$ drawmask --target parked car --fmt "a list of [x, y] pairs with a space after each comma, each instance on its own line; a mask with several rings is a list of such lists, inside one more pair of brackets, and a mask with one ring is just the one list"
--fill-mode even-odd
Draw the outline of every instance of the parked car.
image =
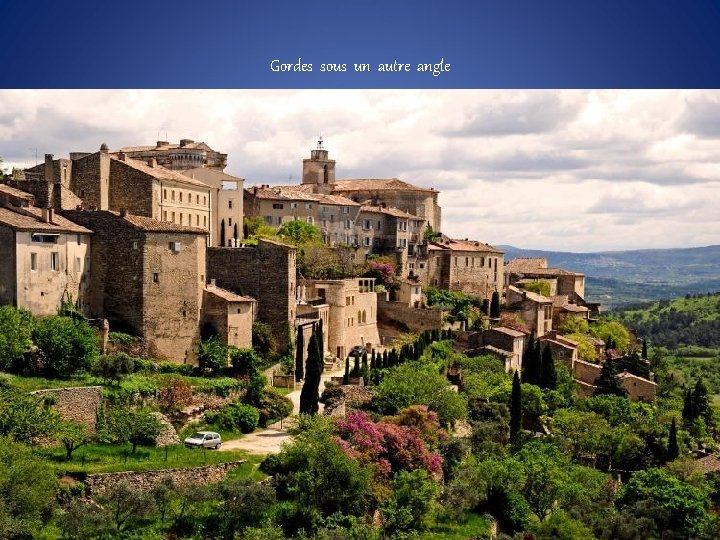
[[209, 431], [200, 431], [184, 439], [184, 443], [186, 447], [193, 448], [207, 448], [218, 449], [221, 444], [221, 437], [218, 433]]

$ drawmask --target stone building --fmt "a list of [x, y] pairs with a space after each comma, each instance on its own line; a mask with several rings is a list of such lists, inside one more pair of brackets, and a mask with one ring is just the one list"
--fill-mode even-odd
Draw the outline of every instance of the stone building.
[[2, 192], [8, 204], [0, 209], [0, 300], [0, 304], [9, 304], [29, 311], [38, 316], [56, 314], [63, 301], [75, 302], [82, 311], [87, 311], [87, 295], [91, 263], [91, 251], [90, 242], [92, 231], [55, 213], [53, 209], [42, 209], [27, 205], [22, 207], [11, 205], [8, 201], [29, 202], [32, 196], [18, 194], [3, 187]]
[[443, 237], [439, 240], [429, 242], [425, 254], [419, 256], [411, 264], [410, 270], [422, 284], [477, 295], [487, 299], [491, 298], [493, 292], [501, 290], [503, 281], [503, 252], [489, 245], [478, 241], [453, 239]]
[[626, 371], [622, 371], [618, 376], [628, 394], [629, 399], [633, 401], [651, 402], [654, 401], [657, 389], [656, 383], [644, 378], [635, 375]]
[[206, 230], [156, 220], [148, 217], [107, 211], [74, 210], [62, 212], [65, 217], [93, 231], [93, 245], [91, 261], [92, 277], [88, 294], [88, 309], [90, 316], [107, 318], [113, 330], [121, 330], [143, 338], [146, 346], [146, 354], [154, 358], [191, 363], [195, 361], [200, 336], [199, 330], [206, 277]]
[[179, 144], [172, 144], [168, 141], [157, 141], [156, 145], [123, 147], [117, 153], [123, 153], [131, 158], [145, 161], [149, 159], [154, 159], [160, 165], [168, 169], [179, 171], [184, 171], [201, 167], [223, 171], [227, 164], [227, 154], [213, 150], [205, 142], [196, 142], [190, 139], [181, 139]]
[[326, 244], [333, 246], [340, 244], [351, 245], [358, 245], [357, 227], [360, 205], [344, 197], [320, 193], [313, 193], [308, 186], [273, 186], [263, 185], [245, 190], [245, 215], [262, 217], [266, 225], [277, 227], [294, 220], [300, 220], [317, 226], [321, 233]]
[[541, 280], [547, 282], [550, 287], [549, 296], [562, 295], [584, 298], [585, 278], [584, 274], [570, 271], [559, 268], [549, 268], [547, 258], [517, 258], [506, 262], [504, 270], [505, 285], [517, 285], [521, 283]]
[[508, 327], [500, 326], [485, 330], [479, 333], [481, 337], [480, 352], [487, 348], [486, 352], [495, 353], [494, 349], [501, 350], [510, 354], [501, 355], [505, 361], [505, 371], [510, 373], [522, 370], [522, 358], [525, 348], [525, 344], [526, 334]]
[[244, 237], [243, 228], [244, 209], [243, 211], [244, 194], [243, 185], [244, 179], [227, 174], [215, 168], [200, 167], [182, 172], [182, 174], [209, 186], [212, 190], [210, 199], [211, 203], [210, 214], [211, 224], [211, 237], [213, 246], [238, 246]]
[[216, 286], [213, 280], [205, 286], [203, 293], [202, 313], [200, 321], [202, 338], [203, 334], [218, 336], [223, 343], [240, 348], [252, 348], [252, 325], [254, 318], [256, 301], [252, 298], [239, 295]]
[[552, 312], [553, 301], [552, 299], [530, 291], [523, 290], [513, 286], [506, 287], [506, 311], [515, 312], [519, 314], [525, 324], [535, 332], [538, 338], [542, 337], [548, 332], [552, 330]]
[[14, 182], [32, 190], [38, 204], [47, 205], [59, 210], [71, 210], [81, 207], [86, 209], [122, 211], [180, 225], [201, 228], [210, 233], [210, 242], [215, 242], [212, 232], [211, 187], [198, 180], [161, 166], [151, 157], [144, 161], [132, 159], [123, 152], [111, 153], [104, 143], [99, 152], [92, 153], [76, 152], [71, 154], [71, 159], [55, 160], [51, 154], [46, 155], [44, 164], [25, 170], [27, 181]]
[[286, 352], [291, 329], [295, 328], [296, 310], [296, 247], [260, 238], [257, 246], [236, 248], [207, 248], [207, 273], [209, 278], [216, 280], [217, 285], [239, 295], [252, 297], [257, 300], [256, 319], [270, 326], [276, 339], [280, 352]]
[[374, 290], [375, 284], [374, 278], [349, 278], [334, 280], [304, 280], [301, 286], [304, 291], [304, 298], [301, 298], [301, 303], [317, 302], [328, 305], [328, 321], [324, 328], [328, 341], [328, 350], [339, 358], [345, 358], [355, 346], [362, 346], [369, 349], [380, 343], [377, 324], [377, 295]]

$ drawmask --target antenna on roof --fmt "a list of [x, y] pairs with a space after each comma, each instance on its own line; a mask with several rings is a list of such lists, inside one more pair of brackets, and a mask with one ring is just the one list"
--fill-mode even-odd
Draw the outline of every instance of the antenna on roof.
[[323, 148], [323, 138], [321, 134], [320, 134], [317, 145], [317, 149], [320, 150], [324, 149]]

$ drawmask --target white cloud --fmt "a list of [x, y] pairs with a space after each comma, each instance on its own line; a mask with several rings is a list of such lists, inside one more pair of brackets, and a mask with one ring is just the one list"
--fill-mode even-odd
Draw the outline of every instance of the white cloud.
[[34, 151], [64, 156], [71, 151], [97, 149], [103, 141], [112, 147], [153, 143], [157, 138], [205, 140], [212, 147], [229, 154], [228, 172], [247, 178], [249, 184], [299, 182], [302, 163], [320, 133], [337, 164], [338, 177], [395, 177], [440, 190], [445, 232], [453, 236], [472, 237], [492, 243], [582, 251], [647, 247], [666, 247], [720, 243], [720, 231], [716, 208], [720, 207], [720, 92], [676, 91], [335, 91], [154, 91], [4, 91], [0, 92], [0, 153], [6, 166], [34, 164]]

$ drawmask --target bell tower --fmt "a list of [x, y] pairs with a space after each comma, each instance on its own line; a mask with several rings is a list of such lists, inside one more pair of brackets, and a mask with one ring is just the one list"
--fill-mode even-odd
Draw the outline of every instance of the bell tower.
[[308, 184], [313, 185], [313, 192], [326, 194], [331, 192], [335, 179], [335, 160], [328, 159], [328, 150], [323, 147], [323, 139], [320, 135], [316, 149], [311, 150], [311, 158], [303, 160], [303, 175], [302, 184]]

